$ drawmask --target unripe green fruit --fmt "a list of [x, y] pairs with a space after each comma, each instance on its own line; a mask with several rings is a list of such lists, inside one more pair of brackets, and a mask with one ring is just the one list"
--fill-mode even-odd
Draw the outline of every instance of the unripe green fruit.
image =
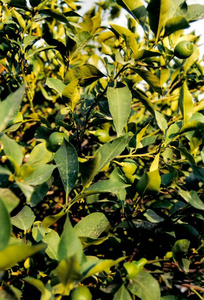
[[123, 172], [127, 175], [127, 174], [129, 175], [133, 175], [137, 168], [137, 166], [134, 160], [130, 159], [125, 159], [127, 160], [124, 160], [121, 164]]
[[67, 138], [68, 137], [64, 134], [66, 133], [58, 132], [53, 132], [49, 137], [49, 142], [51, 147], [53, 151], [56, 151], [60, 146], [63, 142], [63, 140]]
[[109, 142], [110, 141], [110, 137], [108, 132], [105, 130], [101, 129], [97, 129], [95, 132], [95, 136], [97, 136], [98, 140], [103, 143]]
[[185, 59], [191, 56], [193, 52], [194, 48], [193, 44], [188, 41], [182, 41], [180, 42], [176, 45], [176, 46], [174, 50], [174, 55], [178, 57], [178, 58]]
[[90, 300], [92, 299], [92, 295], [88, 288], [85, 286], [81, 286], [76, 288], [72, 291], [71, 296], [71, 300]]

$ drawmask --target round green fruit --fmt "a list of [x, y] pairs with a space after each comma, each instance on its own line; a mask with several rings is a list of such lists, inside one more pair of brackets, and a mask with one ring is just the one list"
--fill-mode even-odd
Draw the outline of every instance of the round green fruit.
[[90, 300], [92, 299], [92, 295], [88, 288], [85, 286], [81, 286], [76, 288], [72, 291], [71, 296], [71, 300]]
[[130, 159], [125, 159], [121, 164], [123, 172], [127, 175], [127, 174], [129, 175], [133, 175], [137, 168], [137, 166], [134, 160]]
[[191, 56], [194, 50], [194, 47], [192, 43], [188, 41], [182, 41], [180, 42], [176, 45], [176, 46], [174, 50], [174, 55], [179, 58], [184, 59], [185, 59]]
[[63, 140], [67, 138], [68, 137], [64, 134], [66, 133], [58, 132], [53, 132], [49, 137], [49, 142], [51, 147], [53, 151], [56, 151], [60, 146], [63, 142]]
[[97, 136], [98, 140], [103, 143], [109, 142], [110, 141], [110, 137], [108, 132], [105, 130], [101, 129], [97, 129], [95, 132], [95, 136]]

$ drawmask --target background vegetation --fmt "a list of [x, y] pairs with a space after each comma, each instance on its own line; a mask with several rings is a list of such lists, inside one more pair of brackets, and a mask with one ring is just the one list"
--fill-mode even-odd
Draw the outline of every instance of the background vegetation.
[[[185, 1], [158, 0], [116, 0], [98, 1], [94, 8], [81, 17], [78, 13], [80, 2], [69, 0], [30, 0], [30, 5], [24, 0], [0, 0], [1, 17], [0, 22], [0, 133], [0, 274], [1, 280], [0, 299], [82, 299], [134, 299], [151, 300], [204, 299], [203, 274], [203, 229], [204, 139], [204, 103], [202, 99], [204, 75], [197, 45], [198, 38], [193, 33], [186, 35], [183, 30], [204, 16], [204, 5], [187, 5]], [[122, 7], [127, 10], [127, 28], [114, 24], [114, 18], [119, 16]], [[110, 21], [109, 25], [101, 25], [102, 20], [108, 16]], [[138, 33], [139, 25], [143, 31], [142, 37]]]

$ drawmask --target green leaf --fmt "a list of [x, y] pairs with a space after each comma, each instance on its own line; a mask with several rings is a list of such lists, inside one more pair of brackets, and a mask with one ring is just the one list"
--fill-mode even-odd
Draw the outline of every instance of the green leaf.
[[186, 19], [190, 22], [203, 19], [204, 17], [204, 5], [196, 4], [192, 4], [194, 5], [188, 5], [188, 9], [186, 14], [185, 17]]
[[8, 245], [11, 233], [11, 225], [9, 213], [4, 203], [0, 196], [0, 251], [1, 251], [7, 247]]
[[186, 239], [181, 239], [176, 241], [173, 247], [173, 258], [176, 263], [177, 261], [179, 265], [182, 269], [186, 268], [186, 264], [185, 260], [183, 260], [185, 255], [186, 255], [190, 246], [190, 241]]
[[133, 70], [143, 78], [141, 79], [143, 79], [150, 85], [152, 89], [161, 95], [162, 95], [162, 91], [159, 78], [154, 74], [152, 72], [140, 69], [134, 68]]
[[9, 213], [15, 208], [17, 207], [20, 201], [20, 200], [12, 191], [7, 188], [0, 188], [0, 200], [3, 201], [4, 204]]
[[29, 158], [28, 162], [33, 166], [35, 164], [45, 164], [49, 162], [53, 159], [53, 153], [48, 150], [45, 143], [41, 143], [37, 145], [36, 145], [31, 152]]
[[158, 40], [161, 35], [165, 25], [169, 18], [169, 14], [171, 5], [171, 0], [151, 0], [147, 8], [147, 9], [149, 13], [149, 18], [150, 26], [155, 35], [155, 42], [157, 45]]
[[193, 113], [193, 105], [192, 96], [188, 89], [188, 87], [186, 81], [184, 81], [184, 83], [182, 87], [181, 87], [179, 99], [179, 106], [183, 116], [184, 120], [184, 124], [186, 124], [189, 120], [191, 117]]
[[28, 206], [24, 206], [20, 212], [18, 214], [11, 218], [11, 223], [16, 226], [16, 227], [25, 231], [31, 228], [35, 219], [36, 218], [34, 213], [33, 212]]
[[124, 182], [117, 181], [111, 180], [102, 180], [95, 183], [90, 186], [85, 190], [85, 194], [88, 193], [88, 194], [93, 193], [109, 193], [118, 194], [123, 189], [127, 188], [129, 185], [124, 183]]
[[54, 19], [55, 19], [68, 25], [69, 25], [69, 23], [65, 15], [57, 10], [53, 9], [43, 9], [39, 10], [39, 13], [53, 18]]
[[83, 264], [82, 267], [82, 278], [84, 279], [89, 277], [97, 273], [104, 272], [102, 271], [107, 271], [113, 266], [119, 264], [123, 259], [124, 261], [125, 257], [122, 257], [116, 260], [112, 260], [108, 259], [104, 260], [100, 260], [94, 259], [91, 266], [91, 262], [89, 260], [88, 262]]
[[195, 208], [200, 210], [204, 210], [204, 203], [199, 197], [196, 191], [193, 191], [193, 190], [189, 192], [188, 191], [180, 190], [179, 193], [182, 198], [188, 202], [186, 203], [189, 203]]
[[154, 277], [146, 271], [141, 271], [135, 278], [130, 280], [128, 285], [127, 287], [130, 292], [138, 297], [142, 300], [159, 300], [161, 296], [160, 293], [160, 288], [158, 283], [156, 279], [154, 279]]
[[168, 126], [167, 122], [164, 116], [159, 112], [155, 110], [155, 115], [157, 123], [160, 129], [164, 132], [165, 132], [168, 127]]
[[124, 284], [119, 288], [119, 289], [114, 295], [113, 300], [131, 300], [132, 298], [129, 293]]
[[154, 116], [155, 116], [155, 112], [153, 104], [151, 102], [147, 96], [144, 92], [137, 88], [133, 88], [135, 89], [132, 89], [132, 93], [135, 98], [142, 102], [142, 103], [149, 112]]
[[76, 55], [77, 53], [81, 53], [82, 49], [83, 51], [84, 49], [92, 37], [92, 35], [87, 31], [81, 31], [76, 34], [75, 33], [74, 39], [77, 44], [77, 48], [73, 50], [76, 50], [74, 51], [71, 50], [72, 53], [73, 51], [73, 55]]
[[18, 145], [16, 141], [10, 138], [5, 134], [3, 134], [0, 138], [3, 144], [4, 150], [5, 153], [9, 160], [10, 160], [15, 163], [19, 166], [20, 166], [23, 160], [23, 156], [22, 147], [19, 145]]
[[68, 293], [73, 287], [73, 284], [78, 281], [81, 277], [80, 272], [80, 265], [77, 256], [76, 252], [74, 255], [65, 259], [60, 262], [56, 270], [56, 272], [60, 281], [63, 285], [66, 290], [68, 289]]
[[109, 225], [109, 221], [108, 220], [104, 214], [99, 212], [94, 212], [96, 213], [92, 213], [81, 220], [76, 224], [74, 228], [76, 232], [77, 236], [82, 237], [86, 237], [94, 239], [96, 239], [106, 230]]
[[34, 49], [29, 50], [25, 55], [25, 57], [26, 59], [30, 58], [36, 54], [40, 52], [52, 49], [54, 49], [57, 47], [55, 46], [44, 46], [46, 47], [42, 47], [32, 50]]
[[149, 221], [152, 223], [159, 223], [165, 220], [164, 219], [164, 218], [161, 217], [152, 210], [151, 209], [147, 209], [147, 210], [144, 214], [144, 215], [147, 219]]
[[144, 173], [140, 180], [138, 181], [136, 185], [136, 189], [139, 194], [142, 194], [146, 192], [151, 192], [156, 193], [160, 191], [161, 179], [158, 168], [157, 170], [152, 171]]
[[60, 213], [53, 215], [47, 216], [43, 219], [42, 226], [46, 228], [50, 227], [53, 224], [59, 219], [65, 215], [67, 214], [67, 207], [65, 207]]
[[60, 80], [56, 78], [48, 78], [47, 77], [46, 82], [45, 84], [50, 88], [55, 90], [60, 96], [61, 97], [62, 97], [62, 93], [65, 88], [66, 88], [66, 85]]
[[81, 166], [81, 170], [83, 181], [83, 185], [86, 186], [90, 183], [97, 173], [113, 159], [121, 153], [125, 148], [132, 137], [132, 134], [129, 133], [114, 140], [110, 142], [106, 143], [101, 147], [98, 149], [93, 159], [89, 160], [89, 161], [82, 164]]
[[177, 16], [172, 18], [167, 21], [165, 27], [165, 31], [164, 36], [167, 36], [179, 30], [187, 28], [190, 26], [187, 20], [182, 16]]
[[66, 73], [65, 78], [65, 83], [68, 84], [72, 82], [73, 80], [77, 80], [78, 81], [80, 86], [85, 86], [89, 85], [93, 82], [105, 76], [100, 70], [93, 65], [89, 64], [84, 64], [84, 65], [77, 67], [75, 67], [71, 69]]
[[34, 187], [33, 187], [29, 185], [23, 184], [23, 183], [18, 181], [17, 179], [16, 182], [16, 183], [26, 197], [27, 202], [30, 202], [30, 199], [34, 191]]
[[74, 256], [75, 256], [76, 260], [80, 263], [82, 258], [82, 245], [80, 240], [76, 233], [74, 228], [73, 228], [69, 219], [70, 218], [67, 218], [63, 229], [62, 235], [60, 239], [58, 250], [58, 254], [59, 260], [62, 260], [69, 259]]
[[198, 47], [195, 45], [193, 45], [194, 49], [192, 55], [189, 55], [191, 56], [187, 58], [185, 63], [184, 65], [184, 69], [185, 75], [189, 69], [193, 64], [197, 62], [200, 56], [200, 52]]
[[35, 207], [46, 195], [50, 188], [52, 181], [52, 180], [47, 181], [49, 182], [44, 182], [44, 183], [35, 187], [33, 192], [32, 193], [31, 197], [28, 199], [27, 200], [27, 205], [28, 203], [31, 207]]
[[142, 0], [116, 0], [117, 4], [121, 6], [129, 12], [133, 17], [134, 18], [139, 22], [141, 26], [144, 26], [145, 24], [147, 12], [143, 2]]
[[58, 166], [58, 168], [63, 185], [67, 196], [70, 192], [74, 186], [76, 180], [78, 176], [79, 167], [78, 164], [78, 156], [76, 151], [72, 144], [64, 140], [62, 145], [61, 146], [57, 151], [54, 158], [55, 161]]
[[50, 233], [46, 234], [42, 241], [47, 244], [46, 253], [52, 260], [58, 260], [58, 247], [60, 240], [60, 238], [57, 232], [53, 230]]
[[188, 121], [188, 122], [184, 124], [180, 130], [179, 134], [182, 134], [190, 131], [194, 131], [203, 130], [204, 128], [204, 123], [199, 121]]
[[17, 245], [12, 245], [8, 247], [2, 251], [0, 251], [0, 269], [2, 270], [10, 268], [20, 261], [24, 260], [29, 257], [40, 251], [45, 249], [46, 246], [43, 244], [38, 245], [34, 246], [27, 245], [23, 244], [19, 244]]
[[135, 38], [135, 34], [128, 29], [119, 25], [111, 23], [110, 22], [111, 28], [112, 26], [113, 31], [120, 35], [124, 40], [128, 48], [130, 48], [134, 54], [135, 55], [137, 56], [138, 48], [138, 46]]
[[173, 123], [168, 129], [166, 133], [165, 142], [166, 146], [168, 144], [178, 136], [178, 132], [180, 131], [181, 126], [181, 122], [175, 122], [177, 123]]
[[81, 96], [80, 97], [80, 92], [79, 79], [74, 79], [66, 86], [65, 87], [62, 93], [62, 96], [66, 99], [64, 100], [68, 101], [68, 105], [70, 106], [73, 111], [74, 109], [74, 108], [79, 101]]
[[33, 171], [30, 175], [29, 173], [23, 178], [22, 179], [24, 184], [29, 185], [38, 185], [42, 184], [47, 181], [50, 177], [53, 171], [56, 167], [56, 166], [45, 164], [36, 164], [34, 165], [33, 166]]
[[132, 94], [127, 86], [122, 86], [120, 87], [115, 87], [117, 88], [112, 87], [108, 87], [107, 92], [108, 101], [110, 112], [113, 118], [113, 122], [116, 129], [117, 135], [117, 136], [121, 136], [124, 128], [127, 123], [129, 115], [130, 115], [132, 98]]

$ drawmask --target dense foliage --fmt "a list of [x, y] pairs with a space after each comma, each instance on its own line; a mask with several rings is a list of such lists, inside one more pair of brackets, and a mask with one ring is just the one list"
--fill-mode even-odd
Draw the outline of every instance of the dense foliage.
[[[100, 299], [127, 300], [134, 299], [151, 300], [204, 299], [203, 275], [204, 195], [204, 101], [202, 97], [204, 78], [204, 70], [197, 45], [198, 37], [193, 34], [185, 34], [184, 29], [204, 15], [204, 5], [189, 5], [183, 0], [116, 0], [98, 1], [93, 8], [83, 16], [79, 15], [80, 2], [69, 0], [29, 0], [1, 0], [0, 5], [1, 14], [0, 25], [0, 146], [0, 276], [1, 280], [0, 299], [81, 299]], [[127, 26], [123, 27], [113, 22], [124, 8], [127, 14]], [[103, 22], [109, 17], [110, 24]]]

